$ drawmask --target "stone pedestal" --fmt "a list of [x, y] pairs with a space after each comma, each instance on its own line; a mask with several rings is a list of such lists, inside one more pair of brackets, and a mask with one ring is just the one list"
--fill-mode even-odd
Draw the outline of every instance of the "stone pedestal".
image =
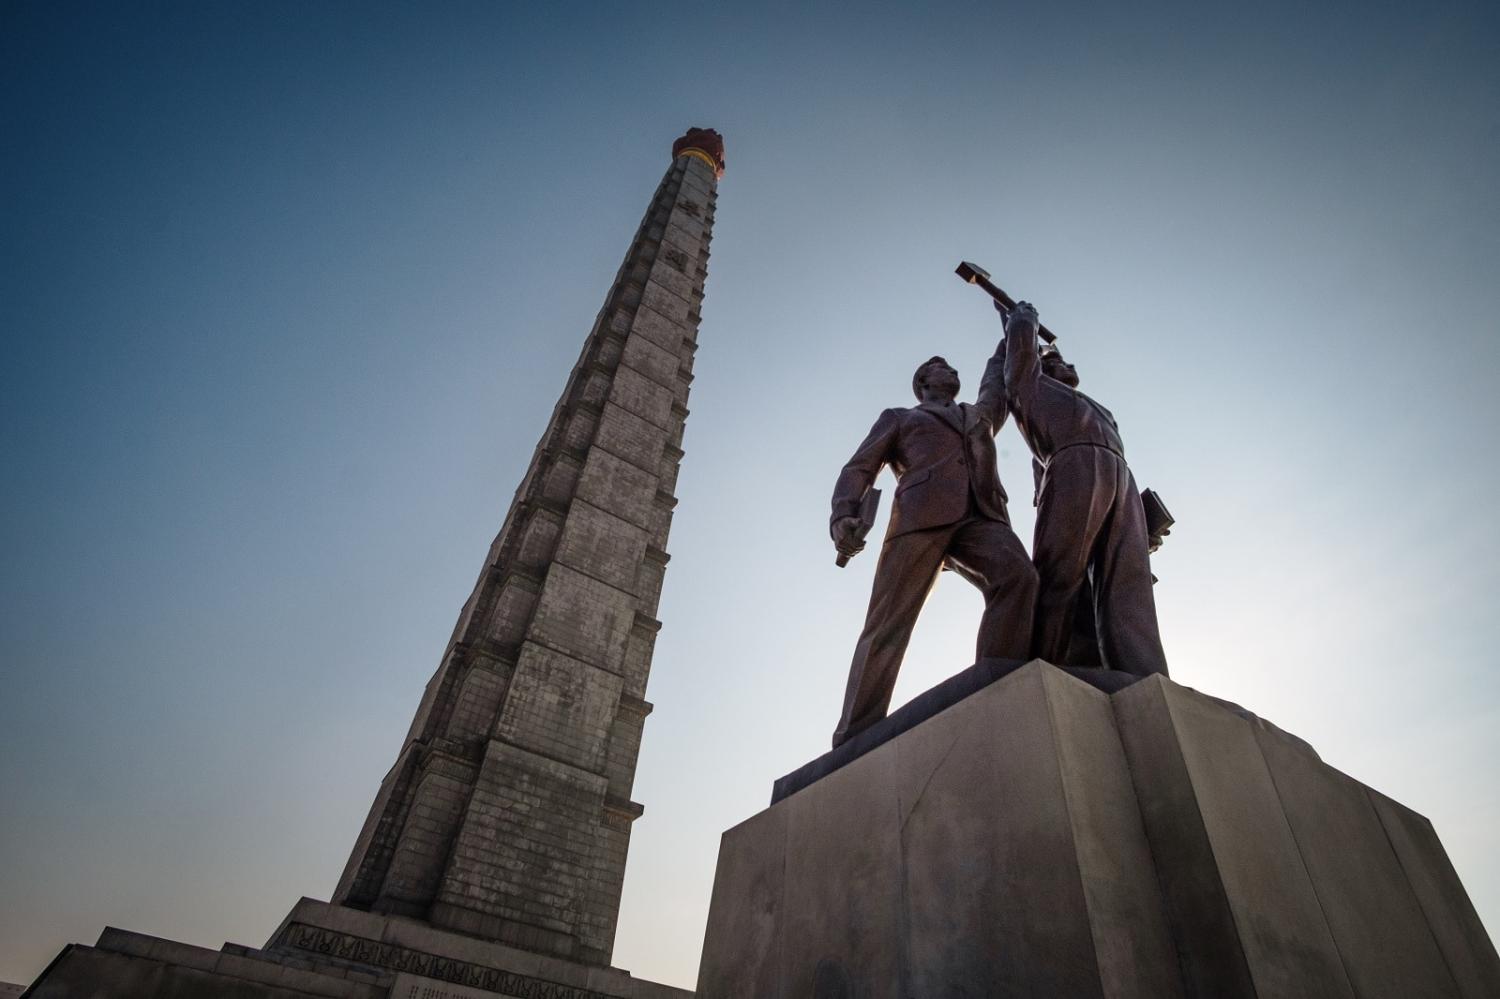
[[1156, 676], [1110, 695], [1039, 661], [1005, 676], [785, 798], [723, 836], [698, 986], [701, 997], [900, 997], [920, 996], [1215, 997], [1491, 997], [1500, 995], [1500, 962], [1427, 820], [1325, 765], [1306, 744], [1243, 711]]

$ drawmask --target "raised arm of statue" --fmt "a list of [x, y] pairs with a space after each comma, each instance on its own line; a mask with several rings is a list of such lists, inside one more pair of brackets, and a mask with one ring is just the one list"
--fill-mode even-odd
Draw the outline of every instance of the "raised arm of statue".
[[1006, 386], [1006, 341], [1002, 335], [993, 355], [988, 361], [981, 381], [978, 396], [973, 407], [989, 420], [992, 434], [997, 434], [1008, 418], [1009, 410]]
[[831, 530], [844, 518], [858, 518], [861, 503], [865, 494], [887, 462], [891, 445], [895, 438], [898, 425], [897, 410], [887, 409], [879, 417], [866, 438], [843, 468], [838, 478], [832, 499]]
[[1036, 311], [1029, 303], [1021, 302], [1008, 315], [1005, 325], [1005, 383], [1010, 404], [1019, 414], [1031, 410], [1040, 384], [1041, 368], [1038, 347], [1038, 332], [1039, 324]]

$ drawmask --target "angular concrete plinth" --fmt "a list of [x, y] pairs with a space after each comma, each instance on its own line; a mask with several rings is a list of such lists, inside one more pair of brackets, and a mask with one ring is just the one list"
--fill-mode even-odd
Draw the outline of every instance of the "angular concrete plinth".
[[1245, 713], [1157, 676], [1109, 696], [1039, 661], [1001, 679], [727, 832], [723, 837], [698, 985], [701, 997], [1154, 997], [1500, 997], [1500, 962], [1427, 820], [1326, 766], [1306, 744]]
[[92, 999], [146, 999], [150, 997], [233, 997], [237, 999], [290, 999], [314, 996], [348, 999], [534, 999], [687, 999], [693, 993], [637, 979], [618, 969], [588, 966], [435, 929], [413, 920], [376, 915], [303, 898], [263, 949], [227, 945], [219, 952], [108, 927], [95, 946], [69, 945], [42, 974], [27, 995], [42, 999], [88, 996]]

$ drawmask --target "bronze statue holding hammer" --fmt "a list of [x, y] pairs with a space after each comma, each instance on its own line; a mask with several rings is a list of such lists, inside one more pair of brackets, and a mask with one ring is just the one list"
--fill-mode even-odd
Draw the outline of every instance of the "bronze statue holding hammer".
[[1102, 666], [1135, 674], [1168, 673], [1156, 615], [1149, 559], [1174, 521], [1159, 498], [1147, 489], [1145, 503], [1127, 464], [1117, 422], [1108, 410], [1080, 390], [1076, 368], [1064, 360], [1052, 333], [1040, 324], [1034, 306], [1014, 300], [990, 281], [988, 272], [965, 260], [955, 272], [990, 295], [1005, 324], [1005, 367], [1008, 404], [1033, 455], [1038, 474], [1033, 558], [1041, 580], [1032, 654], [1056, 665]]
[[[1083, 664], [1079, 658], [1096, 658], [1105, 667], [1139, 675], [1168, 672], [1156, 616], [1149, 559], [1152, 536], [1142, 499], [1126, 460], [1117, 422], [1107, 409], [1079, 390], [1078, 372], [1053, 345], [1039, 351], [1036, 309], [1023, 301], [1005, 314], [1007, 393], [1017, 426], [1042, 469], [1032, 555], [1041, 581], [1033, 645], [1034, 655], [1057, 665]], [[1077, 634], [1095, 634], [1098, 648], [1069, 653]], [[1085, 613], [1091, 620], [1076, 620]]]

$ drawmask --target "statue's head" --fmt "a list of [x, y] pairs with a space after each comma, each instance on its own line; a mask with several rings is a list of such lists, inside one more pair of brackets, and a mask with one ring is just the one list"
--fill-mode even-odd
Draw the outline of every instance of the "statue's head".
[[950, 400], [956, 396], [960, 388], [960, 383], [957, 371], [949, 365], [942, 356], [934, 356], [921, 364], [914, 374], [912, 382], [913, 391], [919, 401], [923, 400], [926, 394], [934, 394], [945, 396]]
[[1076, 389], [1079, 383], [1079, 378], [1075, 367], [1064, 359], [1059, 349], [1055, 345], [1049, 344], [1040, 349], [1040, 357], [1043, 374]]

